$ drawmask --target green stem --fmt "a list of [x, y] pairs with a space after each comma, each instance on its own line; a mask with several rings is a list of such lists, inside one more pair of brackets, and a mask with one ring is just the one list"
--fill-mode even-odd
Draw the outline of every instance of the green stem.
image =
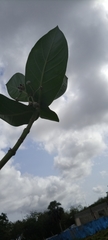
[[0, 170], [2, 169], [4, 165], [8, 162], [10, 158], [16, 154], [16, 152], [26, 137], [30, 131], [31, 128], [35, 120], [37, 120], [39, 116], [39, 112], [37, 110], [32, 116], [27, 126], [23, 131], [21, 135], [16, 143], [13, 148], [9, 149], [9, 150], [5, 156], [1, 159], [0, 164]]

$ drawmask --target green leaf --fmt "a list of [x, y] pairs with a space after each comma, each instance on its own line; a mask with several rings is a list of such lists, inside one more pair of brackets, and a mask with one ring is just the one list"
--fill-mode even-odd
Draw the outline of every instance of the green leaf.
[[26, 91], [25, 84], [25, 77], [24, 75], [20, 73], [17, 73], [13, 75], [6, 85], [8, 92], [10, 96], [11, 97], [16, 100], [24, 102], [28, 102], [28, 95]]
[[7, 122], [8, 123], [13, 126], [19, 126], [24, 124], [28, 124], [29, 121], [34, 112], [35, 111], [37, 111], [31, 106], [27, 106], [23, 104], [10, 99], [1, 94], [0, 95], [0, 118]]
[[59, 122], [59, 119], [56, 113], [49, 108], [47, 107], [45, 108], [40, 110], [40, 117], [45, 119], [54, 121]]
[[58, 92], [54, 100], [62, 96], [65, 92], [67, 88], [68, 80], [69, 79], [65, 76], [64, 75], [63, 81], [61, 87]]
[[26, 75], [25, 73], [26, 90], [29, 95], [33, 97], [35, 101], [39, 103], [41, 107], [48, 106], [50, 105], [55, 98], [58, 92], [62, 85], [65, 74], [67, 64], [68, 54], [68, 49], [67, 42], [64, 35], [60, 30], [58, 26], [50, 31], [40, 39], [39, 40], [32, 49], [28, 57], [28, 59], [26, 65]]

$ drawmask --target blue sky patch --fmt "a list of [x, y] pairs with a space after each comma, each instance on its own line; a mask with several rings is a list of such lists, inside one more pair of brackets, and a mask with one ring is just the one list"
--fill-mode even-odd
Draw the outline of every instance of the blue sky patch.
[[0, 67], [0, 76], [3, 76], [4, 72], [4, 68], [2, 67]]

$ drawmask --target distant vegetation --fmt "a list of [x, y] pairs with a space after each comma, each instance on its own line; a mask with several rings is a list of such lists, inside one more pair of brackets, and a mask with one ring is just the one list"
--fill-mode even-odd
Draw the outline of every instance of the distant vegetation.
[[108, 240], [108, 229], [104, 229], [106, 230], [103, 230], [99, 232], [92, 236], [88, 237], [82, 240]]
[[[60, 203], [56, 201], [52, 201], [48, 206], [47, 210], [43, 212], [34, 211], [27, 215], [25, 219], [19, 220], [13, 223], [8, 220], [7, 214], [3, 213], [1, 213], [0, 218], [0, 239], [5, 240], [9, 240], [19, 238], [17, 237], [22, 236], [22, 239], [31, 240], [42, 240], [52, 236], [60, 233], [70, 226], [75, 223], [74, 217], [77, 212], [82, 211], [88, 207], [83, 207], [80, 205], [76, 207], [71, 207], [69, 211], [65, 211], [62, 207]], [[100, 198], [94, 203], [90, 206], [93, 206], [106, 201], [106, 198]], [[99, 232], [98, 235], [87, 238], [86, 239], [92, 240], [101, 239], [105, 239], [103, 238], [99, 238]], [[108, 235], [108, 230], [104, 230], [106, 231], [101, 231], [100, 234], [104, 232], [105, 234], [107, 233]], [[108, 238], [104, 238], [107, 239], [108, 239]]]

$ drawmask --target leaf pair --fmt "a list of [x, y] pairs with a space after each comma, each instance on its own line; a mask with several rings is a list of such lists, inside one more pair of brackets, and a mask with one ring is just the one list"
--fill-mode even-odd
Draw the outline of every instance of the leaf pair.
[[[58, 98], [66, 91], [67, 85], [67, 77], [65, 76], [66, 66], [67, 66], [68, 52], [67, 42], [62, 32], [56, 27], [50, 31], [39, 40], [32, 49], [28, 57], [26, 65], [25, 76], [21, 73], [17, 73], [10, 79], [6, 85], [9, 94], [15, 101], [9, 99], [2, 95], [0, 95], [0, 102], [3, 102], [0, 105], [0, 117], [4, 120], [10, 124], [14, 126], [19, 126], [23, 124], [28, 124], [29, 121], [34, 112], [34, 111], [38, 111], [34, 108], [34, 103], [37, 103], [39, 107], [39, 117], [55, 121], [59, 121], [58, 117], [56, 113], [50, 110], [49, 106], [54, 100]], [[27, 106], [21, 103], [17, 102], [18, 101], [31, 103], [31, 106]]]

